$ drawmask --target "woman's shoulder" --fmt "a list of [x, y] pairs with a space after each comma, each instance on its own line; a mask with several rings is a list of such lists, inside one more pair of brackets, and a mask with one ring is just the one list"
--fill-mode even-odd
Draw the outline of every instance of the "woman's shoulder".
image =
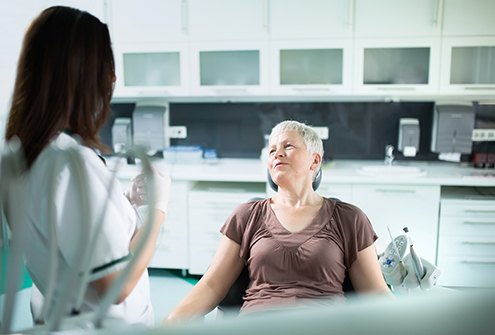
[[357, 206], [351, 203], [346, 202], [335, 198], [325, 198], [325, 200], [331, 205], [329, 206], [332, 210], [332, 217], [336, 217], [347, 220], [355, 222], [362, 222], [363, 220], [368, 221], [366, 214]]

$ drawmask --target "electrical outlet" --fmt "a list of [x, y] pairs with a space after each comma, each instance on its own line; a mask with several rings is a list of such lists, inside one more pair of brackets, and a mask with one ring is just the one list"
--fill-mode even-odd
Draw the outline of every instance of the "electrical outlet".
[[495, 141], [495, 129], [474, 129], [472, 135], [472, 140], [475, 142], [491, 142]]
[[329, 128], [327, 127], [312, 127], [312, 128], [318, 135], [322, 140], [327, 140], [329, 137]]
[[187, 130], [186, 126], [169, 126], [168, 129], [169, 134], [169, 138], [183, 139], [187, 137]]

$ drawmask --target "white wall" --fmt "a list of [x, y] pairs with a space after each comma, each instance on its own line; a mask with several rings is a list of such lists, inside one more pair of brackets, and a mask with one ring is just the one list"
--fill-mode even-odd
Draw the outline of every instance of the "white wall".
[[14, 83], [17, 61], [21, 47], [24, 33], [32, 19], [38, 14], [40, 7], [39, 1], [27, 0], [18, 0], [14, 1], [1, 1], [0, 4], [0, 51], [0, 145], [3, 144], [6, 121], [10, 104], [11, 96]]

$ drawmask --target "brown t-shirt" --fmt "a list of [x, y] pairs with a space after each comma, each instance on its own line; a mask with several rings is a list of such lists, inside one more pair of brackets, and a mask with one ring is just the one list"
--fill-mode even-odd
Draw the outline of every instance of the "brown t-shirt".
[[241, 312], [253, 311], [270, 307], [294, 305], [317, 298], [343, 297], [342, 285], [346, 272], [356, 259], [358, 252], [373, 244], [377, 237], [366, 215], [357, 206], [331, 199], [324, 199], [322, 207], [312, 221], [303, 231], [292, 233], [285, 229], [278, 220], [270, 205], [270, 198], [241, 204], [230, 216], [220, 230], [226, 236], [241, 245], [240, 256], [248, 267], [251, 280], [245, 294]]

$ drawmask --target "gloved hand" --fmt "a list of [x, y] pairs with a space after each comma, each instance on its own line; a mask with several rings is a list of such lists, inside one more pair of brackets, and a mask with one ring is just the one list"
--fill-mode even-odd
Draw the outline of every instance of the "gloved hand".
[[[155, 209], [162, 210], [165, 214], [167, 211], [170, 191], [171, 179], [169, 176], [164, 176], [159, 172], [153, 169], [154, 177], [156, 194], [155, 195]], [[148, 200], [147, 180], [145, 174], [140, 174], [132, 179], [132, 183], [131, 188], [126, 194], [127, 197], [133, 206], [139, 206], [146, 205]]]

